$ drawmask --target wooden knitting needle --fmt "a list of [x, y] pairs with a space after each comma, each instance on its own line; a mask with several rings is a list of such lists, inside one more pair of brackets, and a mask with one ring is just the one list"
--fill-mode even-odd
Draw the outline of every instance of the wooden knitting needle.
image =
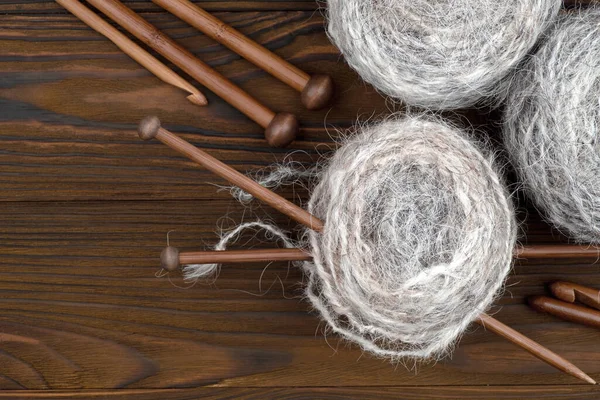
[[532, 296], [527, 299], [529, 305], [537, 311], [553, 315], [565, 320], [590, 326], [597, 328], [600, 328], [600, 311], [583, 306], [569, 303], [546, 296]]
[[[163, 263], [163, 268], [170, 270], [175, 270], [179, 265], [194, 264], [261, 262], [280, 261], [308, 261], [312, 260], [312, 256], [304, 250], [297, 248], [276, 248], [274, 249], [268, 249], [233, 251], [213, 251], [177, 253], [180, 258], [178, 262], [173, 258], [169, 258], [169, 263]], [[563, 282], [557, 282], [551, 287], [556, 296], [563, 300], [572, 302], [576, 299], [583, 303], [600, 309], [600, 294], [598, 290], [582, 287], [584, 286]], [[524, 253], [530, 258], [547, 258], [552, 257], [547, 255], [552, 253], [540, 253], [534, 245], [527, 248], [517, 247], [514, 252], [514, 256], [523, 256]], [[577, 253], [577, 245], [575, 249], [570, 249], [568, 245], [559, 245], [564, 246], [567, 253], [577, 254], [582, 258], [587, 248], [586, 246], [581, 253]]]
[[553, 295], [557, 298], [566, 302], [573, 303], [577, 301], [595, 309], [600, 309], [600, 290], [569, 282], [558, 281], [551, 284], [550, 289]]
[[189, 75], [256, 122], [265, 129], [265, 137], [270, 146], [281, 147], [286, 146], [294, 140], [299, 128], [297, 119], [294, 115], [287, 113], [276, 114], [219, 73], [198, 59], [191, 53], [130, 9], [117, 0], [87, 0], [94, 6], [122, 27], [185, 71]]
[[90, 27], [110, 40], [125, 53], [160, 79], [165, 82], [181, 89], [189, 93], [187, 99], [191, 102], [197, 105], [203, 106], [207, 104], [207, 98], [196, 88], [154, 57], [102, 19], [89, 9], [76, 0], [55, 0], [62, 6]]
[[514, 255], [518, 258], [539, 258], [543, 259], [550, 258], [600, 258], [600, 247], [589, 245], [554, 244], [552, 245], [530, 245], [517, 247]]
[[[229, 263], [251, 262], [296, 261], [307, 261], [312, 259], [311, 255], [300, 249], [269, 249], [247, 250], [210, 251], [200, 252], [180, 252], [176, 247], [168, 246], [161, 252], [161, 266], [167, 270], [172, 271], [176, 269], [181, 265], [194, 264]], [[477, 318], [476, 322], [491, 331], [515, 344], [541, 360], [566, 373], [592, 384], [596, 383], [593, 379], [567, 360], [515, 330], [484, 313]], [[583, 318], [580, 313], [570, 319], [579, 322]], [[598, 316], [594, 321], [600, 324], [600, 312], [594, 311]], [[559, 302], [568, 306], [577, 307], [567, 303]], [[588, 317], [587, 321], [591, 321]]]
[[255, 181], [213, 157], [172, 133], [162, 127], [159, 119], [154, 116], [143, 118], [139, 125], [138, 132], [141, 139], [148, 140], [155, 138], [175, 150], [184, 155], [234, 185], [244, 190], [300, 223], [316, 231], [322, 231], [323, 227], [323, 222], [313, 216], [305, 210], [268, 189], [260, 185]]
[[249, 38], [196, 5], [187, 0], [151, 0], [156, 4], [160, 6], [243, 57], [301, 93], [301, 100], [305, 107], [311, 110], [323, 108], [330, 102], [334, 92], [333, 81], [329, 75], [317, 75], [311, 76], [286, 61]]
[[539, 359], [568, 374], [591, 384], [596, 384], [596, 381], [594, 380], [573, 364], [567, 360], [524, 335], [486, 314], [481, 314], [478, 318], [477, 322], [487, 329], [508, 340], [527, 351]]
[[172, 246], [168, 246], [161, 252], [161, 267], [167, 270], [172, 271], [176, 270], [180, 265], [197, 264], [245, 263], [257, 262], [296, 261], [305, 261], [312, 260], [312, 256], [302, 250], [293, 248], [289, 249], [268, 249], [246, 250], [211, 251], [189, 252], [181, 252], [176, 248]]

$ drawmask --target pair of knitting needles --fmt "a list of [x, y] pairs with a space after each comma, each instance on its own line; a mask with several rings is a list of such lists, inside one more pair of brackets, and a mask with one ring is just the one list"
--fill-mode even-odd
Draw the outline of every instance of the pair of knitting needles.
[[[234, 185], [242, 189], [298, 222], [317, 232], [322, 232], [324, 228], [323, 222], [303, 209], [201, 150], [162, 127], [158, 117], [146, 117], [140, 122], [138, 130], [139, 136], [145, 140], [157, 139], [174, 150], [182, 154]], [[222, 263], [227, 262], [292, 261], [311, 260], [311, 255], [299, 249], [279, 249], [180, 253], [175, 247], [168, 247], [161, 253], [161, 263], [164, 268], [171, 271], [178, 268], [180, 264]], [[476, 322], [527, 351], [543, 361], [566, 373], [592, 384], [597, 383], [573, 364], [541, 345], [483, 312], [478, 318]], [[599, 256], [600, 249], [586, 246], [575, 246], [557, 245], [555, 246], [533, 246], [519, 247], [515, 252], [516, 257], [580, 257]]]
[[[178, 66], [185, 72], [236, 108], [265, 129], [265, 137], [270, 145], [277, 147], [285, 147], [294, 140], [299, 129], [298, 121], [293, 114], [274, 112], [199, 59], [133, 11], [117, 0], [89, 0], [87, 1], [111, 19], [147, 45]], [[300, 92], [303, 104], [310, 109], [323, 108], [333, 97], [333, 82], [328, 75], [309, 75], [269, 51], [195, 5], [186, 0], [152, 0], [156, 3], [228, 47]], [[141, 48], [76, 0], [56, 0], [63, 6], [91, 27], [107, 37], [125, 52], [164, 81], [191, 93], [188, 99], [198, 105], [206, 105], [206, 99], [199, 91]]]
[[200, 91], [138, 45], [98, 16], [91, 10], [82, 4], [77, 0], [55, 0], [62, 6], [86, 24], [110, 40], [125, 53], [164, 82], [188, 92], [188, 100], [196, 105], [203, 106], [207, 104], [207, 99]]
[[542, 296], [532, 296], [527, 299], [530, 306], [535, 310], [557, 316], [565, 320], [590, 326], [600, 329], [600, 290], [569, 282], [559, 281], [552, 283], [549, 287], [554, 297]]

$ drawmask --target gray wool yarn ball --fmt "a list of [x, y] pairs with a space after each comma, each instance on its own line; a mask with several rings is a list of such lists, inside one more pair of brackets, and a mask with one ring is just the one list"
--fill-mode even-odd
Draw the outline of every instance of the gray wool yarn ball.
[[600, 243], [600, 9], [590, 9], [577, 13], [568, 14], [559, 21], [536, 53], [528, 61], [514, 78], [506, 104], [504, 119], [504, 141], [516, 170], [523, 182], [527, 193], [548, 220], [576, 240], [583, 242]]
[[326, 222], [322, 233], [307, 231], [309, 249], [314, 261], [303, 263], [308, 279], [306, 295], [332, 330], [371, 353], [394, 360], [406, 357], [417, 359], [435, 358], [446, 354], [472, 321], [489, 307], [500, 289], [511, 266], [516, 237], [516, 226], [512, 204], [490, 156], [485, 156], [465, 132], [436, 118], [410, 116], [360, 128], [335, 154], [321, 173], [309, 203], [309, 211]]
[[484, 98], [493, 97], [498, 89], [496, 84], [516, 66], [536, 43], [540, 35], [557, 14], [562, 4], [560, 0], [328, 0], [328, 33], [333, 43], [338, 47], [350, 66], [367, 82], [383, 93], [411, 105], [435, 109], [451, 109], [471, 106]]

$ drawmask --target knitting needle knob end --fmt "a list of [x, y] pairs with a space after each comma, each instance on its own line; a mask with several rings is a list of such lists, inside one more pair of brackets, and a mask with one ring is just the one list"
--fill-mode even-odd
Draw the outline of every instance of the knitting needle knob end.
[[334, 84], [332, 78], [328, 75], [318, 74], [312, 76], [304, 88], [301, 94], [301, 101], [306, 108], [310, 110], [317, 110], [323, 108], [329, 104], [334, 94]]
[[160, 257], [161, 263], [161, 267], [169, 271], [173, 271], [177, 269], [180, 265], [179, 251], [176, 247], [168, 246], [163, 249]]
[[158, 132], [161, 127], [161, 123], [158, 117], [154, 116], [148, 116], [143, 118], [139, 124], [138, 129], [138, 134], [140, 138], [147, 141], [152, 139], [156, 136]]
[[289, 113], [278, 113], [271, 121], [265, 131], [265, 137], [269, 145], [273, 147], [286, 147], [293, 141], [294, 141], [299, 130], [299, 126], [298, 121], [294, 115]]

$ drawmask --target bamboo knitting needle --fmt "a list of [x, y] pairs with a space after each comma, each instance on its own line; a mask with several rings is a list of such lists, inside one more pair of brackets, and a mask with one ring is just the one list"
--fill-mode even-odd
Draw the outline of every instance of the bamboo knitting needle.
[[200, 91], [165, 65], [117, 30], [77, 0], [55, 0], [62, 6], [90, 27], [110, 40], [125, 53], [160, 79], [165, 82], [181, 89], [189, 93], [187, 99], [191, 102], [197, 105], [203, 106], [207, 104], [207, 99]]
[[558, 244], [553, 244], [551, 245], [530, 245], [517, 247], [514, 255], [518, 258], [539, 258], [543, 259], [552, 258], [600, 258], [600, 248], [592, 245], [580, 245]]
[[[219, 251], [185, 252], [179, 253], [178, 249], [172, 248], [171, 252], [175, 251], [178, 258], [171, 256], [161, 265], [168, 270], [176, 270], [180, 265], [195, 264], [208, 264], [281, 261], [312, 261], [312, 256], [304, 250], [297, 248], [284, 248], [235, 251]], [[600, 295], [598, 291], [578, 285], [562, 282], [557, 282], [551, 286], [553, 293], [563, 300], [572, 302], [576, 299], [586, 304], [600, 309]], [[582, 249], [578, 246], [562, 245], [557, 245], [558, 249], [552, 249], [547, 253], [540, 252], [536, 246], [517, 247], [514, 252], [514, 257], [543, 258], [551, 258], [553, 253], [557, 253], [563, 249], [568, 254], [576, 254], [580, 257], [586, 256], [587, 246]]]
[[151, 0], [156, 4], [180, 18], [218, 42], [226, 46], [238, 54], [301, 93], [301, 100], [305, 107], [311, 110], [323, 108], [330, 102], [334, 92], [333, 81], [329, 75], [309, 75], [257, 43], [196, 5], [187, 0]]
[[[235, 185], [246, 191], [295, 220], [318, 232], [323, 232], [323, 222], [306, 211], [285, 199], [199, 149], [170, 132], [161, 127], [160, 120], [156, 117], [146, 117], [140, 123], [138, 129], [139, 136], [145, 140], [156, 138], [173, 149], [179, 152]], [[494, 332], [505, 338], [529, 352], [533, 355], [562, 371], [590, 383], [596, 383], [592, 379], [574, 365], [542, 346], [508, 327], [486, 314], [481, 314], [478, 321], [485, 324]], [[169, 247], [162, 255], [169, 264], [179, 264], [181, 257], [177, 249]], [[190, 262], [188, 258], [185, 262]]]
[[[170, 271], [177, 269], [179, 265], [196, 264], [253, 262], [265, 261], [269, 262], [278, 261], [307, 261], [313, 259], [310, 254], [300, 249], [270, 249], [248, 250], [212, 251], [198, 252], [180, 252], [176, 247], [168, 246], [161, 252], [161, 266]], [[594, 380], [570, 362], [536, 342], [485, 313], [483, 313], [475, 320], [478, 324], [515, 344], [541, 360], [566, 373], [592, 384], [597, 384]], [[559, 316], [579, 322], [584, 319], [580, 313], [575, 315], [563, 313]], [[587, 318], [588, 324], [600, 324], [600, 312], [594, 311], [598, 317], [591, 319]], [[559, 302], [570, 306], [577, 307], [567, 303]]]
[[254, 262], [298, 261], [308, 261], [313, 259], [311, 255], [299, 249], [293, 248], [282, 249], [278, 248], [274, 249], [240, 250], [214, 251], [186, 252], [181, 252], [176, 248], [172, 246], [168, 246], [161, 252], [161, 267], [169, 271], [175, 271], [180, 265], [197, 264], [245, 263]]
[[600, 328], [600, 311], [583, 306], [569, 303], [546, 296], [532, 296], [527, 299], [529, 305], [534, 309], [539, 312], [547, 313], [558, 317], [565, 320], [590, 326], [597, 328]]
[[323, 223], [305, 210], [268, 189], [260, 185], [255, 181], [213, 157], [172, 133], [162, 127], [159, 119], [154, 116], [143, 118], [139, 125], [138, 132], [141, 139], [148, 140], [155, 138], [236, 186], [244, 190], [300, 223], [316, 231], [322, 231], [323, 227]]
[[265, 129], [265, 137], [270, 146], [281, 147], [286, 146], [294, 140], [299, 128], [297, 119], [294, 115], [287, 113], [276, 114], [219, 73], [198, 59], [191, 53], [130, 9], [117, 0], [88, 0], [88, 2], [139, 39], [181, 68], [189, 75], [256, 122]]
[[594, 380], [573, 364], [567, 360], [524, 335], [486, 314], [481, 314], [478, 318], [477, 322], [485, 328], [510, 341], [525, 350], [539, 359], [560, 370], [568, 374], [591, 384], [595, 385], [596, 381]]

